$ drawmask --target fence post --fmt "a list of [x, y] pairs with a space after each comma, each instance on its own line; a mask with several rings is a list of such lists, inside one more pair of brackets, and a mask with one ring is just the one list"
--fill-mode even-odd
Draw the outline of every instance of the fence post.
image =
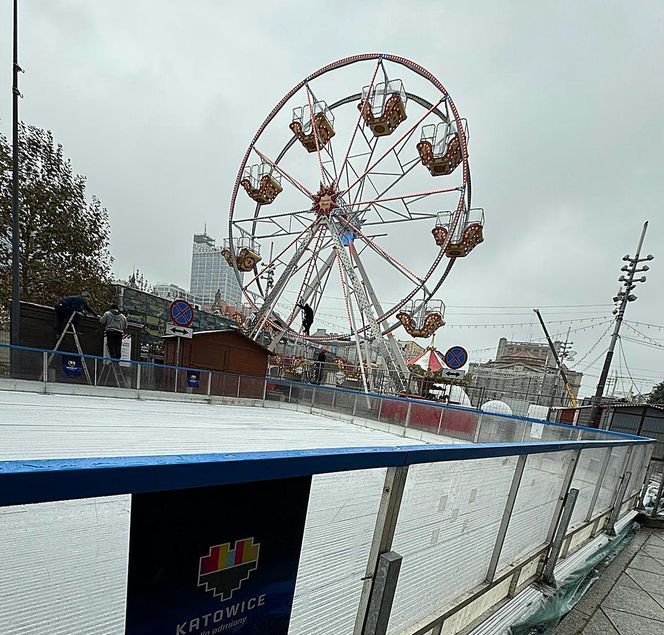
[[313, 410], [315, 398], [317, 388], [318, 387], [314, 386], [312, 392], [311, 402], [310, 407], [310, 413], [314, 411]]
[[239, 374], [237, 377], [237, 391], [236, 395], [239, 400], [240, 397], [240, 385], [241, 377]]
[[581, 450], [574, 450], [565, 474], [558, 501], [549, 530], [547, 535], [546, 542], [550, 543], [553, 541], [556, 530], [560, 522], [563, 509], [574, 476]]
[[410, 423], [411, 416], [412, 402], [409, 401], [408, 404], [406, 416], [404, 424], [404, 428], [408, 428]]
[[139, 364], [137, 364], [136, 381], [136, 387], [137, 391], [141, 391], [141, 372], [142, 366], [139, 362]]
[[177, 393], [178, 391], [178, 381], [179, 369], [176, 365], [175, 369], [174, 384], [174, 392]]
[[638, 508], [643, 509], [644, 507], [645, 497], [647, 493], [648, 486], [652, 477], [654, 469], [654, 465], [651, 460], [647, 468], [642, 487], [641, 495], [639, 496], [638, 503]]
[[45, 350], [42, 354], [42, 370], [43, 382], [46, 383], [48, 382], [48, 354]]
[[289, 383], [288, 401], [288, 403], [291, 403], [292, 391], [292, 383]]
[[354, 401], [353, 404], [352, 417], [355, 417], [356, 415], [357, 406], [358, 398], [358, 393], [355, 393]]
[[380, 557], [391, 550], [408, 471], [408, 466], [388, 467], [387, 469], [383, 489], [364, 578], [353, 634], [358, 635], [364, 635], [368, 612], [374, 589], [374, 584]]
[[616, 535], [615, 526], [619, 518], [620, 511], [622, 507], [625, 494], [632, 473], [628, 471], [623, 474], [613, 507], [607, 525], [607, 533], [612, 536]]
[[98, 360], [95, 356], [94, 363], [94, 386], [98, 386]]
[[443, 418], [445, 409], [442, 407], [440, 407], [440, 414], [438, 426], [436, 434], [440, 435], [440, 434], [442, 427]]
[[545, 560], [541, 581], [555, 588], [556, 584], [554, 571], [572, 516], [579, 490], [571, 488], [565, 498], [563, 510], [552, 544]]
[[[618, 480], [612, 495], [610, 513], [603, 526], [603, 530], [606, 530], [610, 536], [613, 529], [612, 519], [615, 513], [619, 514], [620, 507], [622, 507], [622, 499], [619, 504], [617, 502], [619, 498], [622, 498], [627, 487], [627, 483], [625, 481], [625, 477], [630, 465], [633, 448], [633, 446], [629, 446], [625, 454], [621, 468], [619, 472], [621, 476]], [[617, 505], [618, 512], [615, 512]]]
[[385, 635], [388, 624], [401, 566], [402, 556], [391, 551], [380, 555], [378, 562], [374, 579], [373, 591], [371, 596], [363, 635]]
[[266, 401], [267, 389], [267, 378], [264, 379], [263, 395], [262, 400], [265, 401]]
[[381, 412], [384, 399], [381, 397], [379, 397], [379, 408], [377, 417], [377, 421], [380, 421]]
[[596, 486], [591, 499], [585, 521], [589, 522], [592, 518], [596, 504], [607, 470], [612, 452], [612, 448], [608, 447], [605, 454]]
[[493, 582], [506, 536], [521, 482], [527, 458], [527, 455], [519, 455], [515, 468], [512, 480], [495, 543], [487, 573], [486, 580], [487, 584]]

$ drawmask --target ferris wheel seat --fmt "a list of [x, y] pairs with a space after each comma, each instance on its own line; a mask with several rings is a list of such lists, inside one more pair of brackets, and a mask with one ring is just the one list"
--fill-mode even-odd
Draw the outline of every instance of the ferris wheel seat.
[[413, 337], [422, 338], [429, 338], [440, 328], [446, 324], [440, 312], [434, 312], [427, 314], [422, 323], [418, 325], [411, 314], [404, 312], [398, 312], [396, 317], [403, 326], [407, 333]]
[[301, 118], [295, 118], [289, 126], [291, 130], [308, 152], [312, 153], [324, 147], [335, 134], [332, 122], [325, 112], [318, 112], [313, 116], [314, 126], [312, 127], [310, 123], [304, 126]]
[[440, 154], [434, 150], [434, 146], [430, 140], [422, 140], [417, 145], [417, 149], [420, 156], [421, 163], [428, 169], [432, 176], [448, 175], [452, 173], [461, 162], [462, 158], [461, 146], [458, 133], [454, 133], [445, 147], [445, 150]]
[[375, 115], [375, 108], [373, 108], [369, 100], [364, 100], [359, 103], [358, 108], [361, 112], [362, 118], [372, 131], [375, 137], [378, 137], [390, 135], [407, 117], [404, 101], [399, 93], [395, 92], [388, 97], [379, 113]]
[[257, 188], [250, 178], [243, 178], [240, 183], [251, 199], [262, 205], [267, 205], [272, 203], [283, 190], [282, 186], [274, 176], [270, 174], [261, 176]]
[[478, 222], [473, 222], [466, 225], [463, 231], [461, 241], [450, 243], [445, 250], [445, 254], [450, 258], [463, 257], [467, 255], [479, 244], [483, 241], [483, 226]]
[[257, 263], [261, 261], [261, 256], [255, 251], [249, 248], [243, 247], [238, 254], [237, 267], [239, 271], [246, 272], [253, 270]]
[[437, 225], [439, 226], [434, 227], [431, 232], [434, 238], [435, 242], [438, 246], [442, 247], [444, 243], [448, 233], [448, 228], [443, 226]]

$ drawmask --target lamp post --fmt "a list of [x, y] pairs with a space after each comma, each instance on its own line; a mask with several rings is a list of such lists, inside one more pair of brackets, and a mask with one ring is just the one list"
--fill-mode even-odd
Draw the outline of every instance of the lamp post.
[[[13, 155], [12, 204], [12, 293], [10, 342], [14, 345], [20, 344], [20, 254], [19, 193], [19, 135], [18, 102], [20, 95], [18, 84], [18, 75], [22, 70], [18, 63], [18, 0], [14, 0], [13, 7], [13, 83], [12, 87], [13, 105]], [[11, 367], [15, 370], [14, 363]]]
[[597, 386], [596, 393], [591, 399], [590, 426], [599, 427], [599, 419], [600, 407], [615, 347], [623, 320], [627, 304], [638, 299], [632, 292], [638, 282], [646, 282], [646, 275], [636, 279], [635, 274], [650, 270], [647, 264], [639, 268], [640, 263], [651, 260], [655, 257], [651, 254], [643, 258], [639, 257], [648, 225], [648, 220], [643, 225], [635, 256], [624, 255], [623, 260], [627, 263], [620, 269], [623, 273], [618, 280], [621, 284], [621, 288], [613, 299], [617, 306], [613, 312], [615, 316], [615, 324], [610, 343]]

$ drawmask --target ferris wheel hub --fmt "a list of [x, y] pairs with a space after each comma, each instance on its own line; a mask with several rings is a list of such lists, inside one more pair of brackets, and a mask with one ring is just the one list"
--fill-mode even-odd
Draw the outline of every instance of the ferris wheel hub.
[[313, 195], [313, 202], [312, 211], [319, 216], [330, 216], [333, 210], [338, 209], [337, 200], [340, 193], [338, 189], [334, 184], [326, 185], [321, 183], [319, 190], [316, 194]]

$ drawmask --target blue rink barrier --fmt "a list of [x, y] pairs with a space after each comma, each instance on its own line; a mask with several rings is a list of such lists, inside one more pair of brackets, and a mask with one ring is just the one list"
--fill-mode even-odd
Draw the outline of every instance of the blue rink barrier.
[[[174, 399], [162, 392], [193, 394], [231, 411], [226, 402], [265, 406], [278, 418], [281, 406], [304, 413], [316, 413], [397, 434], [426, 434], [430, 444], [231, 453], [98, 457], [0, 461], [0, 523], [12, 521], [12, 506], [22, 505], [20, 518], [35, 517], [35, 535], [52, 512], [59, 523], [92, 505], [100, 510], [118, 495], [131, 495], [129, 551], [116, 557], [127, 558], [129, 574], [125, 586], [127, 613], [115, 618], [125, 624], [124, 634], [244, 632], [351, 635], [357, 625], [362, 635], [377, 635], [370, 627], [378, 619], [389, 624], [388, 634], [437, 635], [444, 624], [457, 633], [488, 608], [508, 599], [539, 578], [551, 582], [556, 563], [629, 519], [637, 502], [654, 443], [653, 439], [404, 398], [283, 380], [131, 362], [124, 370], [125, 386], [114, 386], [104, 357], [84, 356], [94, 385], [91, 389], [84, 375], [70, 378], [58, 373], [51, 351], [17, 347], [28, 390], [71, 393], [73, 383], [81, 394]], [[53, 633], [121, 633], [85, 625], [85, 592], [73, 583], [79, 572], [70, 570], [58, 586], [59, 606], [76, 606], [53, 622]], [[21, 593], [11, 594], [18, 615], [34, 620], [34, 628], [50, 619], [57, 606], [21, 604]], [[223, 569], [214, 569], [222, 551], [249, 581], [230, 591], [222, 585]], [[175, 567], [160, 579], [166, 586], [153, 589], [144, 581], [155, 580], [164, 562]], [[36, 544], [28, 550], [37, 559], [50, 556], [48, 545]], [[385, 602], [384, 579], [397, 583], [392, 602]], [[271, 538], [282, 546], [280, 560], [269, 560]], [[181, 583], [194, 568], [199, 578], [184, 588]], [[197, 595], [194, 604], [177, 604], [181, 596]], [[167, 554], [162, 562], [148, 559], [151, 552]], [[192, 371], [199, 375], [196, 387], [186, 384]], [[223, 501], [232, 501], [233, 514], [225, 514]], [[435, 443], [443, 437], [459, 439], [461, 443]], [[144, 612], [153, 605], [161, 607], [148, 619]], [[183, 552], [186, 557], [182, 570], [174, 566]], [[75, 523], [77, 537], [89, 532]], [[6, 566], [12, 577], [21, 566]], [[30, 541], [30, 528], [20, 534]], [[12, 545], [3, 545], [11, 558]], [[86, 565], [94, 568], [97, 556]]]

